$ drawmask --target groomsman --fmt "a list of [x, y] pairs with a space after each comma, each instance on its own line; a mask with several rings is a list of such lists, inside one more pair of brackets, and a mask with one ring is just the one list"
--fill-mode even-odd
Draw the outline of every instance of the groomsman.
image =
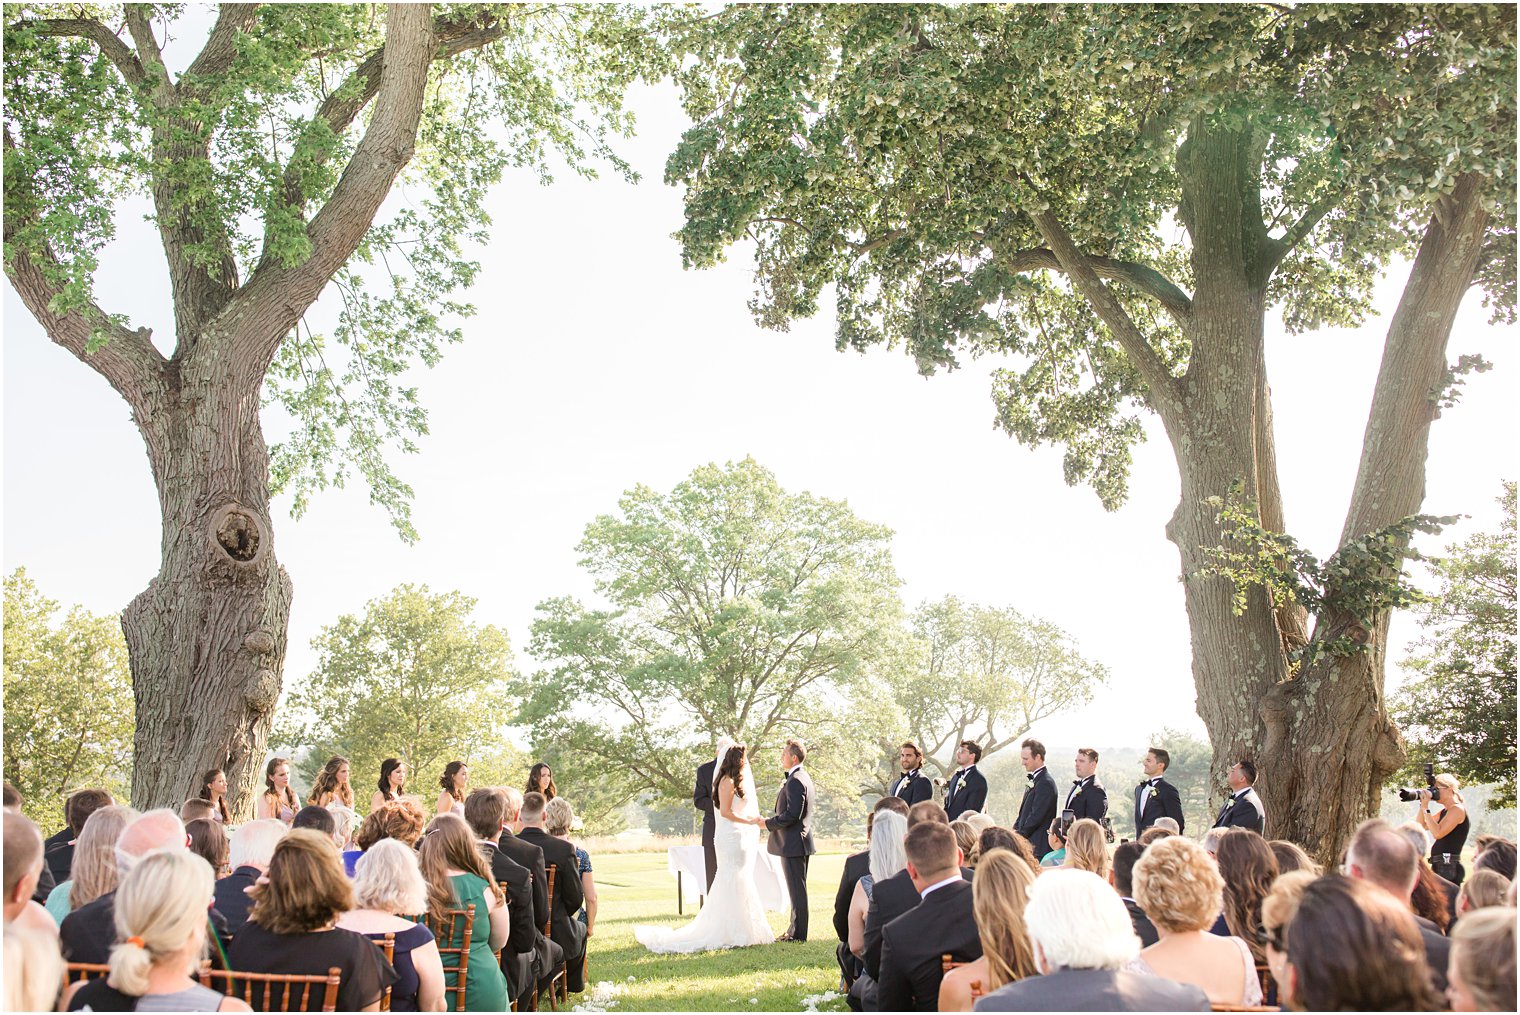
[[900, 764], [902, 773], [893, 784], [889, 795], [897, 796], [910, 806], [920, 802], [932, 800], [933, 790], [932, 781], [921, 773], [923, 757], [917, 745], [912, 742], [904, 742], [900, 747]]
[[954, 758], [961, 767], [952, 776], [947, 786], [945, 802], [945, 807], [949, 820], [953, 822], [962, 814], [968, 811], [981, 811], [985, 805], [988, 789], [986, 779], [977, 769], [982, 750], [978, 744], [968, 740], [961, 742]]
[[1108, 802], [1106, 791], [1097, 775], [1098, 752], [1090, 748], [1079, 748], [1074, 763], [1076, 778], [1067, 794], [1063, 809], [1073, 810], [1076, 819], [1089, 818], [1101, 824], [1108, 812]]
[[1163, 778], [1169, 763], [1169, 752], [1160, 748], [1151, 748], [1142, 760], [1142, 767], [1146, 777], [1141, 780], [1135, 791], [1135, 824], [1137, 837], [1163, 816], [1174, 818], [1178, 825], [1178, 834], [1182, 834], [1185, 824], [1179, 790]]
[[1225, 803], [1213, 827], [1246, 827], [1264, 835], [1264, 807], [1254, 787], [1257, 771], [1253, 762], [1242, 759], [1227, 772], [1227, 780], [1232, 795]]
[[1013, 829], [1030, 842], [1036, 857], [1041, 859], [1052, 850], [1049, 840], [1049, 829], [1056, 816], [1058, 793], [1055, 782], [1045, 766], [1046, 748], [1039, 740], [1027, 739], [1021, 744], [1021, 760], [1026, 771], [1028, 786], [1021, 800], [1019, 812]]
[[702, 764], [697, 770], [693, 798], [694, 807], [702, 813], [702, 837], [706, 882], [709, 893], [715, 880], [717, 864], [715, 846], [715, 820], [713, 792], [713, 785], [717, 761], [715, 759]]

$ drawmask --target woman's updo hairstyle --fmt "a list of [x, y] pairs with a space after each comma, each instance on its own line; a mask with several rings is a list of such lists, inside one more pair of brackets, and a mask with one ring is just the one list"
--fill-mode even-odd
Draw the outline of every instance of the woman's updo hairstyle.
[[111, 948], [107, 985], [129, 996], [141, 997], [149, 988], [149, 974], [154, 964], [183, 949], [198, 927], [207, 921], [214, 880], [210, 866], [200, 857], [183, 849], [159, 849], [146, 854], [121, 881], [114, 898], [114, 923], [120, 943]]

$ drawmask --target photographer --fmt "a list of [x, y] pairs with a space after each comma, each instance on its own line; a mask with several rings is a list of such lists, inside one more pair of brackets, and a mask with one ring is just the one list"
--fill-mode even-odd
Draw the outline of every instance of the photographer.
[[[1465, 870], [1460, 861], [1461, 852], [1467, 840], [1471, 825], [1457, 779], [1448, 772], [1434, 777], [1430, 787], [1418, 791], [1416, 820], [1435, 840], [1430, 853], [1430, 864], [1435, 873], [1459, 886], [1465, 878]], [[1428, 805], [1432, 800], [1442, 808], [1434, 814], [1429, 812]]]

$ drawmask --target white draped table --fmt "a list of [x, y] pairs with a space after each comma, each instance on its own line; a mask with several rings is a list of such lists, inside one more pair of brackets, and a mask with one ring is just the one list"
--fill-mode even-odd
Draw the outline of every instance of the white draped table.
[[[789, 910], [790, 904], [781, 858], [772, 855], [765, 851], [762, 844], [758, 851], [753, 873], [754, 884], [764, 909], [783, 912]], [[690, 887], [698, 896], [705, 896], [707, 890], [704, 853], [702, 845], [668, 847], [668, 868], [678, 885], [678, 913], [684, 909], [682, 901], [685, 888]]]

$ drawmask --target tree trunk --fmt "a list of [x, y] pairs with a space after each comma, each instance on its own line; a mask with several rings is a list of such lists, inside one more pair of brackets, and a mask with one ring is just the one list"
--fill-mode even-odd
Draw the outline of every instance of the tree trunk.
[[[281, 679], [292, 590], [290, 578], [275, 560], [269, 511], [268, 452], [260, 425], [258, 389], [229, 376], [225, 368], [172, 383], [164, 405], [138, 423], [146, 442], [160, 500], [162, 532], [160, 573], [122, 614], [136, 698], [132, 801], [136, 807], [175, 807], [198, 792], [201, 772], [218, 768], [226, 770], [235, 818], [251, 818]], [[174, 363], [169, 373], [191, 373]]]
[[[1389, 611], [1379, 613], [1368, 631], [1355, 616], [1331, 609], [1316, 618], [1315, 638], [1325, 642], [1347, 632], [1367, 647], [1353, 656], [1323, 658], [1274, 690], [1267, 702], [1269, 754], [1277, 761], [1261, 792], [1275, 834], [1294, 839], [1325, 863], [1337, 862], [1344, 844], [1360, 821], [1376, 813], [1386, 780], [1403, 763], [1404, 745], [1385, 708], [1384, 689]], [[1420, 512], [1425, 498], [1425, 470], [1430, 424], [1438, 417], [1441, 390], [1447, 381], [1446, 347], [1456, 314], [1476, 270], [1487, 224], [1486, 179], [1469, 174], [1442, 200], [1426, 232], [1399, 305], [1391, 321], [1365, 436], [1359, 472], [1341, 539], [1343, 545]]]

